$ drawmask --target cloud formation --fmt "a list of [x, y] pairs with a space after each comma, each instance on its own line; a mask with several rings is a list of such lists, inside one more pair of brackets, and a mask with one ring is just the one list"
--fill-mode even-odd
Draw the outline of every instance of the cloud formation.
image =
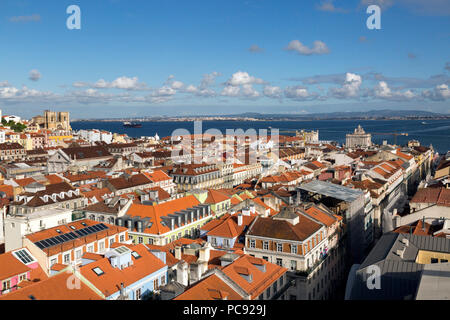
[[41, 21], [41, 16], [38, 14], [31, 14], [33, 15], [23, 16], [14, 16], [9, 19], [10, 22], [18, 23], [23, 22], [37, 22]]
[[253, 53], [259, 53], [264, 52], [264, 49], [255, 44], [254, 44], [247, 50]]
[[316, 8], [320, 11], [330, 12], [341, 13], [347, 13], [348, 11], [348, 10], [341, 8], [335, 7], [333, 3], [333, 0], [323, 1], [320, 5], [317, 5]]
[[296, 52], [301, 55], [308, 55], [306, 56], [317, 54], [317, 55], [328, 54], [330, 51], [325, 43], [321, 41], [317, 40], [313, 42], [313, 45], [310, 49], [309, 47], [304, 45], [298, 40], [292, 40], [285, 49], [285, 50], [290, 51], [292, 51]]
[[30, 71], [29, 76], [29, 80], [34, 81], [38, 81], [41, 77], [41, 75], [39, 71], [35, 69], [34, 69]]

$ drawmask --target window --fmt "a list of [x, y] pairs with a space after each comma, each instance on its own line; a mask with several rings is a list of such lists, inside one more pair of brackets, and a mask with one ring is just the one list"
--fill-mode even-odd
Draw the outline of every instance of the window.
[[440, 259], [441, 264], [442, 263], [444, 263], [448, 262], [448, 259]]
[[143, 243], [143, 238], [144, 237], [140, 236], [138, 238], [138, 243], [141, 244]]
[[253, 240], [249, 240], [249, 244], [250, 248], [255, 248], [255, 240], [251, 239]]
[[152, 245], [154, 242], [155, 241], [151, 238], [148, 238], [148, 244]]
[[230, 246], [229, 239], [224, 239], [224, 245], [225, 247], [229, 247]]
[[3, 281], [2, 291], [3, 290], [7, 290], [11, 288], [11, 285], [9, 280], [5, 281]]
[[293, 254], [297, 254], [297, 245], [291, 245], [291, 253]]
[[154, 290], [158, 290], [159, 286], [158, 285], [158, 279], [155, 279], [153, 282], [153, 286]]
[[269, 261], [267, 256], [264, 256], [261, 258], [267, 261]]
[[111, 238], [109, 241], [109, 242], [110, 248], [114, 242], [114, 238]]
[[56, 259], [52, 259], [50, 263], [50, 267], [57, 263], [57, 259], [55, 258]]
[[263, 249], [265, 250], [269, 250], [269, 242], [268, 241], [264, 241], [263, 244]]
[[276, 264], [280, 266], [282, 266], [282, 259], [281, 258], [277, 258], [276, 260]]
[[97, 267], [96, 267], [91, 270], [95, 271], [93, 272], [97, 274], [97, 276], [100, 276], [104, 274], [103, 270], [101, 268]]
[[140, 300], [141, 298], [141, 288], [137, 289], [135, 293], [136, 297], [136, 300]]
[[160, 280], [161, 284], [161, 286], [165, 285], [165, 280], [166, 278], [164, 274], [161, 278], [161, 282]]
[[99, 251], [103, 251], [104, 249], [104, 245], [105, 245], [103, 241], [99, 243]]
[[141, 256], [137, 253], [138, 252], [132, 251], [132, 253], [131, 253], [134, 258], [137, 259], [141, 258]]
[[23, 274], [19, 276], [19, 282], [26, 280], [27, 276], [26, 278], [26, 274]]
[[431, 263], [433, 264], [434, 263], [438, 263], [438, 259], [436, 258], [431, 258]]
[[70, 263], [70, 253], [68, 253], [64, 255], [64, 263], [66, 264]]
[[282, 252], [283, 248], [283, 245], [281, 243], [277, 243], [277, 250], [278, 252]]
[[125, 236], [124, 235], [120, 235], [120, 242], [124, 242], [125, 240]]
[[291, 260], [290, 263], [290, 269], [293, 270], [297, 270], [297, 261], [295, 260]]
[[77, 250], [76, 253], [76, 260], [82, 259], [81, 258], [81, 256], [82, 250]]
[[87, 252], [93, 253], [92, 252], [94, 251], [93, 248], [94, 250], [93, 246], [88, 246], [87, 248]]

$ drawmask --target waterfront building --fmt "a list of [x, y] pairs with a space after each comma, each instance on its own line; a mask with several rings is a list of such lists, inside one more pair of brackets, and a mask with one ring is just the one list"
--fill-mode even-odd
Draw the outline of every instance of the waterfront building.
[[346, 137], [346, 148], [363, 147], [370, 147], [372, 144], [371, 139], [371, 135], [370, 133], [366, 133], [363, 128], [359, 125], [358, 126], [352, 134], [347, 134]]

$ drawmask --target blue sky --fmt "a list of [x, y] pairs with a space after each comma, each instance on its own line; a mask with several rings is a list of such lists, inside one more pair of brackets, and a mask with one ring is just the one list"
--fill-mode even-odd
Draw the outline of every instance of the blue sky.
[[[73, 117], [89, 118], [163, 115], [222, 114], [248, 112], [275, 113], [307, 113], [337, 111], [360, 111], [376, 109], [413, 109], [449, 113], [450, 33], [450, 2], [443, 0], [274, 1], [262, 0], [231, 1], [115, 0], [65, 1], [35, 0], [1, 0], [0, 6], [0, 106], [4, 113], [30, 117], [46, 109], [69, 110]], [[381, 7], [381, 30], [368, 30], [366, 9], [371, 3]], [[73, 3], [81, 8], [81, 30], [68, 30], [66, 8]]]

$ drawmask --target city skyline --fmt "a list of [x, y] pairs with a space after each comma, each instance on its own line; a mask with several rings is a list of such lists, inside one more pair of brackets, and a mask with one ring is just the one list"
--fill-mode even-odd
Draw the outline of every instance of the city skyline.
[[[23, 117], [31, 117], [45, 109], [62, 109], [70, 111], [74, 118], [91, 118], [137, 116], [167, 116], [237, 114], [245, 112], [300, 114], [327, 112], [366, 111], [375, 109], [414, 110], [448, 113], [450, 58], [448, 36], [450, 5], [442, 1], [317, 1], [313, 3], [286, 1], [282, 6], [274, 1], [254, 1], [236, 2], [200, 1], [192, 3], [166, 2], [129, 2], [113, 0], [97, 2], [76, 1], [81, 11], [81, 30], [70, 30], [66, 27], [67, 9], [73, 1], [61, 1], [56, 5], [48, 1], [2, 1], [0, 21], [1, 39], [9, 48], [1, 53], [0, 106], [5, 114], [16, 114]], [[368, 30], [366, 8], [371, 4], [378, 4], [381, 9], [381, 30]]]

